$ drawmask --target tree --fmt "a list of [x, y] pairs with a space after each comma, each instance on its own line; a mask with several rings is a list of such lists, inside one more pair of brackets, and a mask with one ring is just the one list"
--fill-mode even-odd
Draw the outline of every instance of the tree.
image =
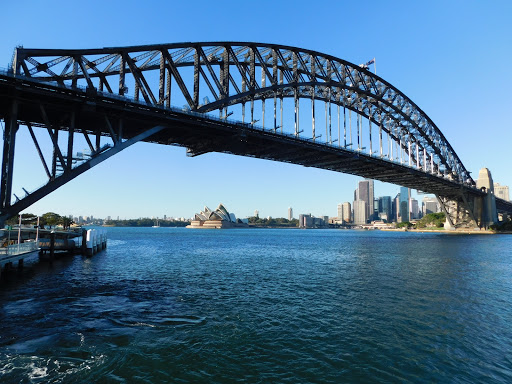
[[61, 216], [53, 212], [47, 212], [41, 216], [40, 223], [40, 225], [44, 225], [55, 226], [61, 223], [63, 221], [62, 220]]
[[428, 214], [421, 219], [416, 223], [416, 227], [419, 228], [431, 227], [440, 228], [444, 227], [444, 223], [446, 219], [445, 213], [443, 212], [440, 212], [436, 213], [432, 213]]
[[74, 224], [74, 221], [68, 217], [64, 216], [62, 216], [61, 219], [60, 224], [62, 224], [62, 225], [65, 230], [70, 228], [71, 224]]
[[[36, 224], [37, 222], [37, 215], [36, 215], [29, 213], [20, 214], [22, 219], [21, 222], [26, 225], [31, 224]], [[16, 216], [13, 216], [7, 220], [6, 219], [6, 224], [11, 226], [13, 225], [17, 225], [19, 222], [19, 215], [14, 215]]]

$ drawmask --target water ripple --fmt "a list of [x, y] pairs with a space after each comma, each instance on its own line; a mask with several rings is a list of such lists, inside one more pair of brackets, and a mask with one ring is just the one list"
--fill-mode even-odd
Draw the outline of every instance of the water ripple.
[[339, 231], [244, 230], [236, 231], [195, 231], [165, 228], [156, 233], [150, 229], [110, 228], [108, 250], [88, 259], [78, 257], [66, 262], [56, 262], [52, 268], [37, 267], [19, 282], [3, 286], [0, 292], [0, 379], [1, 383], [48, 382], [112, 382], [239, 383], [440, 382], [477, 382], [512, 383], [512, 333], [512, 287], [509, 280], [512, 267], [512, 238], [503, 236], [447, 236], [427, 234]]

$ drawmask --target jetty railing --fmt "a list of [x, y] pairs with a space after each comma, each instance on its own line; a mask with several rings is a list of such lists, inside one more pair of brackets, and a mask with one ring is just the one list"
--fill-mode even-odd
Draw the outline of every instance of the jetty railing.
[[38, 250], [38, 243], [34, 241], [29, 241], [31, 242], [25, 242], [23, 243], [10, 245], [6, 247], [0, 248], [0, 255], [5, 256], [14, 256], [25, 253]]

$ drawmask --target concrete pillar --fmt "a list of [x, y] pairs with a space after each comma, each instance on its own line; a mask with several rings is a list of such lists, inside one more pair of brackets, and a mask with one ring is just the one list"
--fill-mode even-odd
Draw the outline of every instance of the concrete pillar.
[[92, 237], [93, 235], [92, 230], [87, 230], [86, 241], [86, 255], [88, 256], [92, 256], [93, 254], [93, 241]]
[[495, 196], [494, 195], [494, 185], [491, 173], [488, 168], [482, 168], [479, 172], [479, 176], [476, 182], [477, 188], [486, 190], [487, 194], [483, 199], [482, 206], [482, 227], [488, 228], [489, 226], [498, 222]]

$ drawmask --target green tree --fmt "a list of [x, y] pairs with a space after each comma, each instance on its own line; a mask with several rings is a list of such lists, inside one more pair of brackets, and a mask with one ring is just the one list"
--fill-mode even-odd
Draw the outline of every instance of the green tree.
[[61, 224], [62, 220], [61, 216], [56, 213], [52, 212], [47, 212], [41, 216], [40, 223], [42, 225], [57, 226], [55, 225]]
[[437, 213], [432, 213], [428, 214], [421, 219], [416, 223], [416, 227], [419, 228], [429, 228], [427, 227], [434, 228], [443, 228], [446, 217], [444, 212], [439, 212]]
[[64, 230], [69, 229], [72, 224], [74, 224], [74, 221], [68, 217], [64, 216], [62, 216], [61, 219], [60, 224], [62, 224]]
[[[23, 225], [36, 224], [37, 222], [37, 215], [36, 215], [29, 213], [23, 213], [25, 214], [21, 214], [22, 221], [21, 219], [21, 221]], [[16, 216], [13, 216], [7, 220], [6, 219], [6, 224], [11, 226], [13, 225], [17, 225], [19, 222], [19, 215], [14, 215]]]

